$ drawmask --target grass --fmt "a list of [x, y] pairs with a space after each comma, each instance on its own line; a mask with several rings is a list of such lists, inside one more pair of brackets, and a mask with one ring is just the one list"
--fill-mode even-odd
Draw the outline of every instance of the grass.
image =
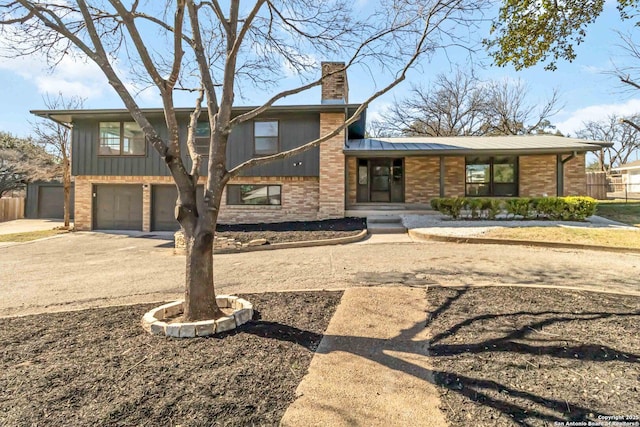
[[53, 229], [51, 230], [47, 230], [28, 232], [0, 235], [0, 242], [26, 242], [62, 234], [68, 232], [68, 230]]
[[601, 201], [598, 203], [596, 215], [598, 215], [613, 220], [640, 227], [640, 202], [633, 202], [627, 203], [616, 200], [611, 201]]
[[537, 241], [554, 242], [593, 245], [608, 246], [640, 249], [640, 231], [614, 229], [590, 228], [556, 227], [523, 227], [521, 228], [501, 228], [488, 231], [483, 237], [494, 238], [513, 239]]

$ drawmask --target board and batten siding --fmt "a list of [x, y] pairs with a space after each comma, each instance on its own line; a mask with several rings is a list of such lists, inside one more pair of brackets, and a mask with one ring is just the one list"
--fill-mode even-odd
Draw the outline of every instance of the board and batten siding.
[[[98, 156], [99, 120], [75, 120], [73, 129], [72, 150], [72, 174], [76, 176], [82, 175], [105, 176], [167, 176], [171, 174], [159, 154], [148, 144], [146, 156]], [[284, 151], [294, 148], [319, 137], [319, 115], [315, 113], [289, 113], [262, 117], [258, 120], [279, 120], [279, 150]], [[319, 148], [314, 148], [294, 157], [264, 165], [245, 171], [244, 176], [302, 176], [317, 177], [319, 173]], [[253, 122], [249, 121], [235, 128], [232, 132], [227, 149], [228, 168], [231, 168], [253, 157]], [[180, 125], [181, 153], [188, 169], [191, 163], [186, 146], [187, 122]], [[156, 128], [161, 137], [166, 138], [167, 134], [165, 125], [155, 121]], [[200, 171], [202, 175], [206, 175], [206, 157]], [[103, 121], [118, 121], [110, 118]]]

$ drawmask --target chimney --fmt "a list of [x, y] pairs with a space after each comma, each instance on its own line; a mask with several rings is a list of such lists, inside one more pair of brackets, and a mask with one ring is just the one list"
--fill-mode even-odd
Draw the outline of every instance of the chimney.
[[346, 70], [339, 71], [331, 75], [327, 75], [337, 70], [343, 69], [345, 66], [344, 62], [321, 62], [322, 74], [322, 85], [321, 104], [348, 104], [348, 84]]

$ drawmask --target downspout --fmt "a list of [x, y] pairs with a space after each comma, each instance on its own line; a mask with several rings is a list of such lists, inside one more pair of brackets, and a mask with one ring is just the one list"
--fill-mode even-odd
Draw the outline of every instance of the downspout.
[[[348, 164], [346, 155], [344, 153], [344, 149], [343, 147], [344, 167], [344, 209], [343, 216], [345, 216], [347, 206], [348, 206], [349, 185], [348, 174]], [[348, 149], [348, 125], [344, 130], [344, 147]], [[344, 121], [348, 120], [348, 108], [345, 103], [344, 112]]]
[[557, 196], [561, 198], [564, 194], [564, 164], [573, 159], [577, 156], [577, 152], [575, 151], [568, 156], [568, 157], [563, 159], [561, 154], [557, 156]]

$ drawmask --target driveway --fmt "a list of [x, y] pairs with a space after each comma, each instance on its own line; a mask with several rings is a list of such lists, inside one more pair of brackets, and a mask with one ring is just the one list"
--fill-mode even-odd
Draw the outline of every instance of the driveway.
[[[215, 255], [214, 262], [217, 293], [228, 293], [279, 291], [310, 289], [341, 289], [357, 286], [393, 286], [398, 284], [420, 287], [427, 285], [500, 285], [555, 286], [639, 294], [640, 254], [623, 254], [591, 251], [491, 245], [469, 245], [437, 242], [419, 243], [383, 242], [244, 253]], [[97, 233], [69, 233], [55, 238], [0, 248], [0, 316], [29, 314], [47, 311], [61, 311], [99, 306], [170, 300], [181, 297], [184, 273], [184, 256], [173, 256], [172, 241], [166, 240]]]
[[[0, 222], [0, 235], [46, 230], [50, 230], [56, 227], [64, 225], [64, 221], [56, 219], [19, 219], [4, 222]], [[71, 226], [73, 226], [73, 222], [71, 222]]]

